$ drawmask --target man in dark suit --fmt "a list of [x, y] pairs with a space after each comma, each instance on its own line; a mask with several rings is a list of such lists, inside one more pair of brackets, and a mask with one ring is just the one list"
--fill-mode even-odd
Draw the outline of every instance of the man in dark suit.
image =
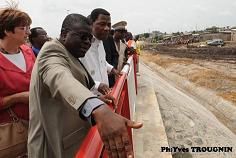
[[[106, 40], [103, 40], [103, 43], [106, 54], [106, 60], [109, 64], [113, 65], [115, 69], [117, 69], [118, 63], [119, 54], [118, 53], [116, 49], [116, 48], [113, 37], [113, 31], [115, 30], [111, 30], [110, 34]], [[111, 74], [107, 77], [109, 77], [109, 86], [112, 87], [114, 86], [115, 82], [115, 75], [113, 74]]]

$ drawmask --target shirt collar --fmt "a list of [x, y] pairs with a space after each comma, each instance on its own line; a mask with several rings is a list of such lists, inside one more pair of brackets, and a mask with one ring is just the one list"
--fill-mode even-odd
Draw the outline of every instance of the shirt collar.
[[36, 56], [37, 56], [40, 50], [41, 49], [38, 49], [33, 46], [32, 45], [32, 49]]
[[101, 42], [103, 41], [98, 39], [94, 36], [93, 37], [92, 44], [97, 47], [98, 47]]

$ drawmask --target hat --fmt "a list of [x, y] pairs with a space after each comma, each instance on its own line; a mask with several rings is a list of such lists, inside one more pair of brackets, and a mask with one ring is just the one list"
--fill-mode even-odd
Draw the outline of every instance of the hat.
[[125, 21], [121, 21], [119, 22], [118, 22], [113, 25], [112, 26], [113, 29], [116, 30], [126, 30], [125, 26], [127, 26], [127, 22]]

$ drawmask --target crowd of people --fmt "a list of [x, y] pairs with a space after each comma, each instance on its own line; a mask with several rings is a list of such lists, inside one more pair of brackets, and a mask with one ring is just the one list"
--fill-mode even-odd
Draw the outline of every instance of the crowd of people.
[[127, 23], [124, 21], [119, 22], [111, 26], [111, 14], [106, 10], [101, 8], [97, 8], [92, 11], [90, 15], [86, 17], [76, 13], [67, 15], [62, 23], [59, 39], [53, 39], [47, 36], [47, 32], [41, 27], [30, 28], [32, 21], [28, 14], [16, 8], [8, 7], [0, 9], [0, 139], [0, 158], [26, 157], [35, 158], [70, 158], [74, 157], [87, 133], [91, 126], [96, 125], [107, 152], [110, 157], [132, 157], [133, 153], [132, 148], [132, 143], [128, 134], [127, 128], [141, 128], [142, 124], [127, 119], [113, 112], [107, 105], [113, 102], [114, 100], [110, 93], [111, 89], [119, 75], [129, 55], [136, 53], [137, 49], [131, 33], [127, 33], [126, 27]]
[[194, 36], [191, 34], [187, 35], [181, 35], [173, 37], [171, 37], [164, 39], [162, 44], [166, 46], [170, 46], [181, 45], [186, 45], [191, 44], [197, 42], [199, 42], [200, 38], [199, 40], [200, 37], [198, 36]]

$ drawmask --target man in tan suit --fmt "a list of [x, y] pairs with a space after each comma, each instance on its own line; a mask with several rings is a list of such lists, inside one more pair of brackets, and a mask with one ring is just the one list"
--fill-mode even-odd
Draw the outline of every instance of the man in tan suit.
[[127, 127], [136, 128], [140, 128], [142, 124], [133, 122], [119, 115], [114, 113], [100, 100], [88, 90], [94, 86], [94, 82], [77, 58], [83, 57], [90, 46], [92, 38], [90, 22], [83, 16], [79, 14], [70, 14], [65, 19], [62, 25], [61, 34], [59, 40], [53, 40], [45, 43], [40, 52], [35, 64], [32, 74], [30, 89], [30, 118], [28, 144], [28, 154], [29, 158], [70, 158], [74, 157], [76, 152], [79, 148], [82, 141], [91, 125], [96, 125], [110, 157], [126, 157], [129, 155], [133, 155], [132, 150], [131, 143], [128, 136]]

